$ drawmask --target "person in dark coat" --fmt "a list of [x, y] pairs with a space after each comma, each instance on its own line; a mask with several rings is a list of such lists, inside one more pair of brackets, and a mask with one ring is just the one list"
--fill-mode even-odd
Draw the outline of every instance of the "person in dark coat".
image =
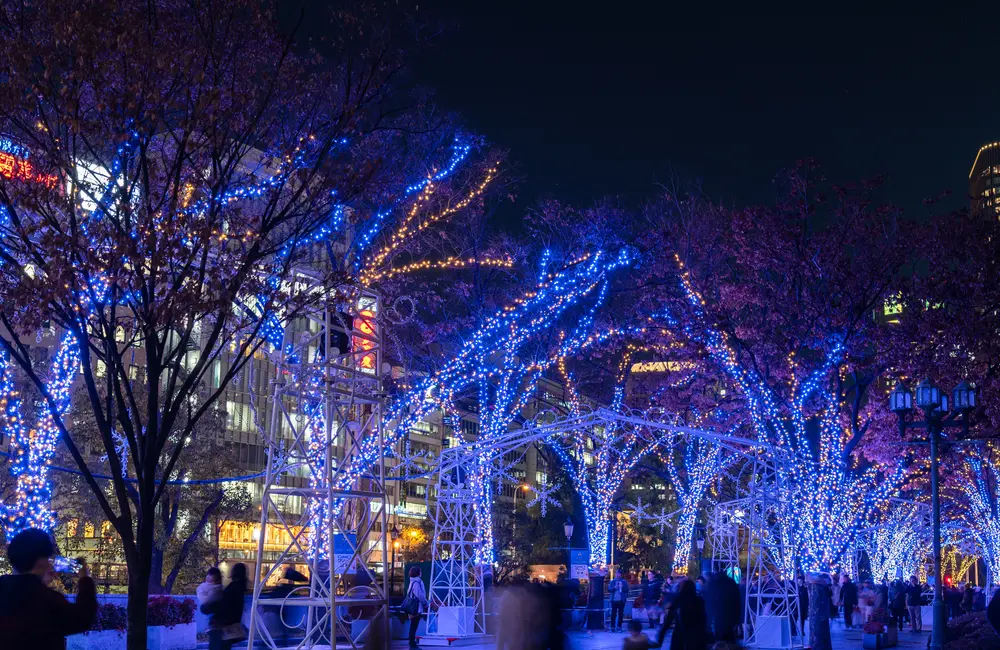
[[96, 590], [85, 563], [81, 562], [78, 580], [78, 594], [75, 602], [71, 602], [48, 586], [54, 578], [53, 559], [57, 552], [56, 546], [47, 532], [37, 529], [26, 529], [14, 537], [8, 546], [8, 559], [14, 571], [14, 575], [0, 577], [0, 648], [7, 650], [64, 650], [66, 646], [65, 636], [86, 632], [93, 626], [97, 612]]
[[897, 623], [897, 629], [902, 632], [904, 619], [907, 615], [906, 602], [906, 594], [905, 587], [902, 581], [897, 579], [892, 584], [890, 591], [890, 598], [889, 602], [890, 610]]
[[804, 634], [805, 624], [808, 618], [809, 608], [809, 595], [808, 588], [805, 581], [805, 576], [799, 575], [796, 580], [798, 603], [798, 614], [800, 629]]
[[906, 603], [910, 619], [911, 631], [918, 632], [922, 632], [922, 619], [921, 615], [922, 595], [922, 590], [917, 580], [916, 576], [911, 576], [910, 583], [906, 588]]
[[1000, 635], [1000, 590], [997, 590], [992, 597], [986, 610], [986, 618], [997, 634]]
[[230, 574], [230, 583], [223, 589], [223, 595], [221, 599], [201, 606], [201, 612], [210, 616], [208, 636], [209, 636], [209, 650], [229, 650], [235, 643], [242, 641], [244, 637], [239, 634], [236, 626], [241, 626], [244, 606], [244, 601], [248, 582], [246, 565], [237, 562], [232, 568]]
[[668, 629], [674, 626], [669, 650], [706, 650], [709, 640], [707, 616], [704, 601], [698, 596], [694, 582], [686, 578], [681, 584], [676, 596], [667, 612], [664, 622], [657, 636], [656, 647], [661, 647]]
[[736, 643], [738, 635], [738, 627], [742, 620], [742, 604], [740, 588], [734, 580], [722, 570], [712, 575], [708, 582], [705, 593], [706, 608], [711, 630], [716, 641]]
[[973, 606], [975, 593], [971, 583], [966, 583], [965, 590], [964, 588], [961, 604], [961, 608], [964, 613], [969, 614], [973, 612]]
[[852, 629], [853, 615], [855, 607], [858, 605], [858, 592], [856, 584], [852, 582], [849, 575], [845, 575], [845, 580], [841, 587], [840, 592], [841, 601], [843, 606], [845, 625], [846, 629]]

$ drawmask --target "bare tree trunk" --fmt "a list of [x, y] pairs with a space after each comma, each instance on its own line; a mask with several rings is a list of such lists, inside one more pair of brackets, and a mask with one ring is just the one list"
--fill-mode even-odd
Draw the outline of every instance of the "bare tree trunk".
[[148, 593], [158, 595], [170, 592], [165, 588], [162, 582], [164, 559], [164, 549], [159, 546], [155, 546], [152, 550], [148, 580]]
[[126, 555], [129, 573], [127, 614], [127, 631], [126, 644], [127, 650], [147, 650], [147, 615], [149, 592], [150, 568], [150, 559], [141, 557], [142, 553]]

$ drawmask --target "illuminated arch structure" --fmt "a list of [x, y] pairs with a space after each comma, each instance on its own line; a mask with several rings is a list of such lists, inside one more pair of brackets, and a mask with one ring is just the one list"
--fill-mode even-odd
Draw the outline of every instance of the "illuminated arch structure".
[[[383, 429], [381, 306], [376, 295], [357, 295], [325, 304], [285, 331], [272, 363], [254, 366], [267, 374], [268, 398], [252, 403], [260, 433], [269, 446], [258, 540], [258, 559], [271, 555], [266, 567], [262, 561], [252, 597], [251, 634], [270, 648], [285, 647], [272, 633], [275, 620], [301, 628], [299, 647], [331, 646], [346, 639], [355, 647], [363, 645], [376, 626], [389, 631], [387, 572], [374, 569], [387, 556], [388, 502], [386, 485], [404, 465], [386, 461], [394, 442]], [[457, 637], [470, 642], [485, 635], [488, 568], [481, 566], [483, 536], [475, 511], [477, 499], [471, 478], [484, 467], [494, 470], [534, 443], [565, 450], [568, 442], [583, 435], [606, 447], [641, 438], [650, 449], [696, 438], [720, 445], [744, 457], [739, 504], [743, 514], [730, 520], [750, 542], [747, 566], [739, 565], [740, 573], [752, 579], [747, 592], [746, 624], [748, 646], [763, 644], [762, 634], [797, 616], [796, 593], [790, 581], [783, 591], [772, 576], [787, 575], [793, 563], [782, 522], [786, 519], [779, 451], [765, 443], [677, 424], [662, 414], [586, 407], [568, 415], [545, 412], [501, 436], [445, 448], [431, 472], [437, 476], [430, 597], [436, 608], [430, 614], [424, 645], [451, 645]], [[296, 589], [292, 598], [268, 598], [263, 586], [289, 566], [305, 567], [312, 581]], [[591, 568], [602, 569], [608, 560], [591, 548]], [[587, 521], [590, 538], [600, 522]], [[713, 530], [713, 549], [724, 547]], [[734, 514], [738, 503], [726, 504]]]
[[[503, 437], [486, 442], [472, 442], [443, 450], [437, 467], [438, 498], [434, 516], [435, 532], [432, 548], [431, 601], [438, 607], [429, 614], [428, 635], [422, 639], [422, 645], [453, 645], [458, 638], [470, 642], [485, 636], [486, 596], [490, 581], [489, 570], [477, 561], [481, 536], [475, 516], [475, 497], [470, 481], [476, 467], [509, 461], [509, 453], [526, 450], [532, 444], [557, 445], [567, 437], [590, 431], [601, 432], [604, 444], [612, 444], [628, 435], [660, 436], [667, 446], [685, 438], [700, 438], [728, 448], [744, 457], [742, 498], [716, 508], [716, 515], [728, 506], [731, 526], [742, 530], [750, 543], [747, 565], [741, 565], [738, 551], [731, 552], [730, 564], [749, 577], [745, 615], [745, 641], [749, 647], [804, 648], [803, 638], [790, 635], [791, 622], [798, 616], [797, 594], [793, 581], [777, 578], [790, 575], [794, 562], [783, 521], [788, 516], [780, 454], [771, 445], [701, 429], [676, 425], [646, 414], [597, 408], [555, 418], [545, 413]], [[588, 536], [593, 534], [594, 521], [588, 521]], [[592, 579], [604, 580], [599, 571], [592, 574]], [[775, 644], [775, 634], [786, 637]], [[591, 569], [595, 565], [592, 548]], [[737, 518], [732, 514], [742, 508]]]

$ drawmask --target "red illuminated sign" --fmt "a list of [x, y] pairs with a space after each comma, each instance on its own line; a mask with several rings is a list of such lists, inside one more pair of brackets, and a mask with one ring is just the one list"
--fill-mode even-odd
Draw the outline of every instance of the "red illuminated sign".
[[32, 164], [27, 158], [29, 154], [26, 149], [6, 138], [0, 138], [0, 176], [10, 179], [35, 182], [40, 183], [50, 188], [54, 188], [59, 180], [55, 175], [42, 174], [35, 171]]

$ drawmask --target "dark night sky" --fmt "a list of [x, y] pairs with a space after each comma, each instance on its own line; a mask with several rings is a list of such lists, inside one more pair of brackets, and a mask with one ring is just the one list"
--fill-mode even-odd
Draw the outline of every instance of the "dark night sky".
[[995, 9], [923, 13], [913, 3], [876, 13], [838, 11], [822, 14], [752, 12], [745, 2], [739, 10], [708, 2], [706, 10], [677, 10], [678, 2], [660, 2], [655, 10], [632, 2], [603, 2], [591, 9], [585, 3], [446, 1], [420, 2], [420, 14], [451, 19], [457, 25], [417, 61], [416, 78], [436, 91], [439, 103], [462, 114], [471, 128], [509, 151], [522, 178], [520, 205], [528, 205], [544, 193], [581, 204], [608, 193], [638, 201], [654, 191], [654, 182], [668, 178], [672, 168], [683, 178], [702, 178], [711, 196], [740, 204], [769, 200], [774, 172], [802, 157], [815, 157], [833, 181], [857, 180], [881, 173], [889, 175], [888, 197], [911, 211], [924, 211], [920, 200], [951, 189], [950, 207], [966, 204], [967, 174], [979, 145], [1000, 138], [1000, 53]]

